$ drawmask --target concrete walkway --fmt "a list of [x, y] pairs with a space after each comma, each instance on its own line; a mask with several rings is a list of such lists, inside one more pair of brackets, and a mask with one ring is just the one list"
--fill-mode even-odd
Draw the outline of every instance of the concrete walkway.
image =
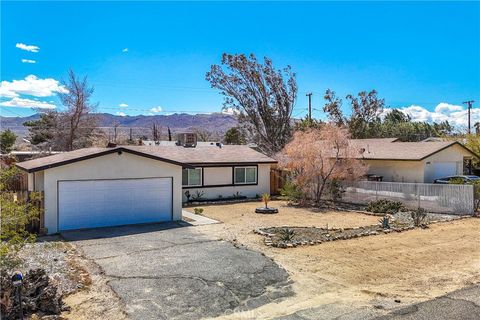
[[197, 226], [202, 225], [206, 225], [220, 223], [219, 221], [212, 219], [206, 217], [201, 215], [195, 214], [185, 210], [182, 210], [182, 215], [183, 217], [188, 219], [187, 222], [192, 225]]

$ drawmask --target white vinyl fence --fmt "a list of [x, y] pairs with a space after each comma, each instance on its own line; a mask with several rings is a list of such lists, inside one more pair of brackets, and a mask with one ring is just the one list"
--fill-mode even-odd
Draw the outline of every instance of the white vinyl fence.
[[347, 182], [343, 184], [344, 191], [342, 201], [346, 202], [362, 204], [381, 199], [386, 199], [394, 201], [400, 201], [407, 207], [412, 209], [420, 207], [425, 209], [430, 212], [444, 213], [465, 215], [474, 213], [475, 207], [474, 187], [471, 185], [453, 185], [433, 184], [411, 183], [384, 182], [364, 181], [358, 181], [356, 182]]

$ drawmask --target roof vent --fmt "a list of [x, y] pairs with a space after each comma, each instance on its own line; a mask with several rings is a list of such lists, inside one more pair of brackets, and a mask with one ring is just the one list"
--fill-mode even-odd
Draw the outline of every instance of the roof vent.
[[176, 145], [179, 146], [194, 148], [196, 147], [197, 143], [197, 135], [194, 133], [181, 133], [177, 135], [177, 140]]

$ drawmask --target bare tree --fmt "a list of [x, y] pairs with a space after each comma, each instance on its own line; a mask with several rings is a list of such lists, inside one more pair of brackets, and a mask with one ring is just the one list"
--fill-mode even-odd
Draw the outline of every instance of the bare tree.
[[311, 197], [317, 205], [321, 202], [325, 189], [329, 182], [344, 180], [353, 180], [357, 179], [365, 174], [367, 169], [366, 165], [360, 160], [356, 158], [358, 151], [350, 145], [349, 135], [347, 130], [331, 124], [325, 124], [319, 129], [312, 129], [305, 131], [296, 131], [292, 140], [278, 156], [282, 167], [291, 171], [294, 184], [299, 188], [306, 197]]
[[93, 87], [88, 86], [87, 77], [81, 79], [76, 76], [72, 69], [68, 73], [68, 79], [62, 83], [69, 92], [58, 94], [62, 103], [67, 109], [63, 112], [58, 114], [60, 130], [63, 134], [64, 140], [64, 149], [68, 151], [81, 147], [86, 147], [89, 143], [89, 139], [96, 127], [95, 118], [89, 115], [98, 105], [90, 103], [90, 99], [94, 91]]
[[243, 54], [222, 54], [222, 65], [212, 65], [210, 70], [206, 75], [206, 79], [210, 82], [212, 87], [221, 90], [221, 94], [225, 95], [224, 109], [239, 111], [239, 121], [249, 140], [257, 143], [261, 150], [267, 154], [272, 155], [278, 152], [291, 140], [292, 132], [291, 115], [297, 95], [297, 86], [294, 74], [289, 66], [281, 70], [275, 69], [270, 58], [264, 58], [263, 64], [258, 62], [254, 55], [247, 56]]
[[154, 122], [152, 125], [152, 136], [154, 141], [156, 142], [160, 141], [161, 137], [161, 127], [159, 127], [157, 123]]

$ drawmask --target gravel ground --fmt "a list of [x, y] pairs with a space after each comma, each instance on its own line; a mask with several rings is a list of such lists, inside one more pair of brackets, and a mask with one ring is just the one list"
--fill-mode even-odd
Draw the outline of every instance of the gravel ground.
[[19, 256], [23, 261], [19, 268], [25, 272], [31, 269], [41, 268], [45, 270], [53, 283], [57, 285], [59, 293], [64, 296], [72, 293], [84, 287], [88, 282], [88, 273], [82, 270], [78, 270], [73, 262], [74, 257], [78, 255], [74, 247], [67, 243], [60, 241], [49, 241], [47, 242], [39, 242], [27, 245], [20, 251]]

